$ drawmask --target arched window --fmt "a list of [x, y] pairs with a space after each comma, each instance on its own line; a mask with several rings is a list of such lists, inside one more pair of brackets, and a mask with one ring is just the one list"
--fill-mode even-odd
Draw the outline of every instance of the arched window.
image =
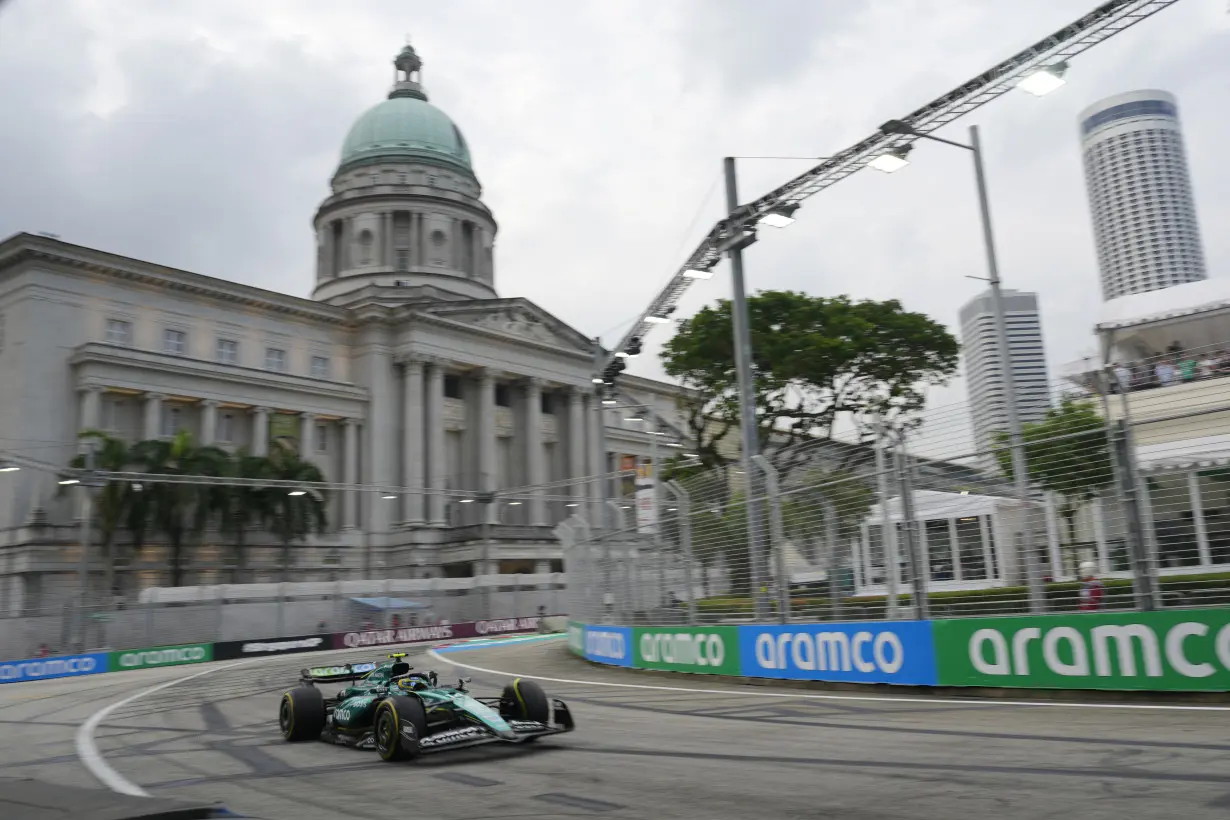
[[370, 230], [364, 229], [359, 233], [359, 265], [366, 266], [372, 264], [372, 252], [374, 241], [374, 236]]

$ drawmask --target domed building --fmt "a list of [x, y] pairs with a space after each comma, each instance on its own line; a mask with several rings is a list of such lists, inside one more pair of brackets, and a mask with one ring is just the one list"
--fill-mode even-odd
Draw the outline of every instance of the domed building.
[[[0, 243], [0, 469], [0, 539], [0, 607], [52, 607], [74, 596], [80, 506], [55, 475], [82, 447], [78, 432], [98, 428], [130, 443], [190, 432], [197, 442], [263, 456], [275, 440], [293, 447], [338, 486], [328, 496], [328, 528], [296, 549], [292, 581], [560, 572], [562, 555], [552, 527], [575, 512], [597, 515], [618, 486], [585, 478], [633, 465], [651, 453], [649, 426], [601, 405], [594, 391], [595, 343], [528, 300], [496, 295], [496, 218], [481, 200], [482, 189], [463, 130], [427, 97], [419, 55], [408, 45], [394, 59], [394, 83], [386, 98], [360, 115], [345, 137], [328, 195], [315, 213], [316, 272], [312, 299], [298, 298], [39, 236], [20, 233]], [[113, 536], [119, 587], [128, 591], [168, 583], [168, 540], [154, 528], [138, 538], [120, 529]], [[213, 584], [235, 578], [230, 536], [208, 530], [188, 540], [184, 584]], [[674, 386], [628, 376], [621, 383], [627, 404], [654, 407], [658, 432], [679, 433]], [[250, 537], [248, 581], [279, 580], [276, 540]]]

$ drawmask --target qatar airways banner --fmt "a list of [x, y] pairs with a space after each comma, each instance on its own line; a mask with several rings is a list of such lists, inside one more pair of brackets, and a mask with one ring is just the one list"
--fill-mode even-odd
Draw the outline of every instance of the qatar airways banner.
[[332, 637], [332, 645], [334, 649], [377, 647], [522, 633], [538, 632], [541, 619], [537, 617], [499, 619], [428, 626], [405, 627], [394, 629], [336, 633]]

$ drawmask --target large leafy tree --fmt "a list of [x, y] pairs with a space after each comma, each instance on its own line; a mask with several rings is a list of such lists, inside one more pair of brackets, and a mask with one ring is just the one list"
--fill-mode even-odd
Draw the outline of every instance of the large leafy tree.
[[[270, 490], [270, 498], [267, 508], [269, 527], [281, 544], [281, 568], [283, 580], [289, 580], [292, 545], [311, 534], [323, 532], [327, 526], [327, 497], [324, 491], [313, 489], [294, 494], [282, 489]], [[301, 458], [293, 447], [278, 443], [273, 446], [268, 462], [268, 477], [277, 480], [311, 483], [324, 481], [324, 476], [317, 466]]]
[[[838, 420], [847, 416], [863, 434], [869, 431], [873, 414], [907, 427], [913, 414], [924, 406], [926, 386], [944, 383], [957, 367], [959, 344], [943, 325], [920, 313], [905, 311], [898, 301], [852, 300], [848, 297], [815, 297], [795, 291], [761, 291], [748, 299], [758, 426], [762, 452], [773, 453], [801, 442], [831, 436]], [[679, 379], [693, 397], [684, 406], [695, 448], [706, 464], [715, 466], [724, 462], [719, 445], [739, 427], [739, 410], [730, 301], [722, 299], [680, 323], [676, 334], [664, 347], [662, 358], [667, 373]], [[788, 461], [777, 465], [785, 474], [799, 465]]]
[[[1066, 400], [1060, 406], [1049, 409], [1042, 420], [1022, 425], [1027, 473], [1032, 483], [1044, 490], [1055, 493], [1061, 500], [1057, 510], [1064, 519], [1068, 546], [1073, 550], [1076, 539], [1075, 518], [1080, 509], [1114, 481], [1114, 470], [1105, 423], [1088, 401]], [[995, 451], [1004, 473], [1013, 478], [1012, 458], [1007, 435], [999, 434], [996, 441], [1002, 446]], [[1075, 561], [1074, 554], [1068, 558]]]

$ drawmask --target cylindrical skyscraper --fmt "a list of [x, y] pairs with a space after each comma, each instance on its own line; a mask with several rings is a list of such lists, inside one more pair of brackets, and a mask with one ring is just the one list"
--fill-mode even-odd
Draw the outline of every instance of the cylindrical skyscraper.
[[1092, 214], [1104, 301], [1135, 293], [1156, 290], [1207, 278], [1174, 95], [1158, 90], [1142, 90], [1115, 95], [1091, 105], [1080, 114], [1083, 161]]

